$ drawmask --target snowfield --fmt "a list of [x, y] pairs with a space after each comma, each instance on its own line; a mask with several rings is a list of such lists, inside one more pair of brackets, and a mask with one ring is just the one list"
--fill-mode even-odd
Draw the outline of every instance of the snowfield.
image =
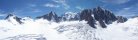
[[100, 24], [98, 23], [95, 24], [97, 28], [98, 29], [93, 28], [87, 24], [87, 21], [65, 21], [57, 23], [52, 21], [48, 21], [43, 19], [39, 19], [35, 20], [30, 18], [25, 17], [24, 19], [26, 20], [21, 20], [25, 23], [21, 24], [17, 23], [13, 18], [11, 18], [8, 20], [0, 20], [0, 40], [138, 40], [138, 18], [130, 18], [127, 22], [123, 23], [121, 23], [113, 22], [112, 24], [108, 25], [107, 24], [107, 28], [102, 28], [98, 25]]

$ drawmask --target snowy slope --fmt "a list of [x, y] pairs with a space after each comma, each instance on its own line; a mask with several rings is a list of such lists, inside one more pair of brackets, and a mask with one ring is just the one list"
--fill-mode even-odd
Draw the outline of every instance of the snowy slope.
[[[128, 20], [128, 21], [124, 23], [120, 23], [114, 22], [113, 24], [107, 25], [107, 28], [101, 28], [98, 22], [95, 24], [97, 28], [97, 29], [90, 27], [87, 23], [87, 21], [67, 21], [56, 23], [57, 22], [48, 21], [44, 19], [39, 19], [35, 20], [30, 18], [24, 17], [26, 18], [22, 18], [26, 20], [21, 20], [25, 23], [22, 24], [15, 23], [17, 22], [12, 18], [11, 17], [11, 21], [15, 21], [14, 22], [10, 22], [7, 20], [0, 20], [0, 40], [138, 40], [138, 20], [137, 22], [138, 18], [132, 18]], [[39, 38], [41, 39], [38, 39]]]
[[78, 14], [76, 13], [70, 12], [66, 12], [63, 17], [67, 18], [66, 19], [66, 20], [70, 20], [72, 18], [76, 18], [74, 17]]

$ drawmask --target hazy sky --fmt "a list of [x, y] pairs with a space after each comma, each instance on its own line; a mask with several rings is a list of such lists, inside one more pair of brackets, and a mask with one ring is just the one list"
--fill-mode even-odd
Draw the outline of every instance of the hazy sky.
[[111, 11], [116, 15], [121, 15], [126, 17], [130, 17], [136, 15], [138, 15], [138, 0], [0, 0], [0, 18], [5, 17], [5, 15], [9, 13], [12, 13], [16, 14], [16, 15], [21, 17], [26, 16], [30, 16], [34, 17], [42, 15], [51, 12], [49, 11], [53, 11], [55, 12], [59, 15], [60, 15], [66, 12], [80, 12], [81, 10], [90, 8], [91, 9], [96, 7], [99, 6], [104, 7], [102, 8], [107, 9]]

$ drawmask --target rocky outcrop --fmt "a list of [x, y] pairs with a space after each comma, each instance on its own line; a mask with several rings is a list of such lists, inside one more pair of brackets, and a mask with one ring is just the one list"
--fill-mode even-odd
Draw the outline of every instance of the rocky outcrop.
[[5, 19], [9, 19], [8, 18], [15, 15], [12, 14], [8, 14]]
[[126, 18], [122, 16], [117, 16], [117, 23], [123, 23], [127, 21], [127, 18]]
[[92, 10], [90, 9], [87, 9], [83, 10], [80, 14], [80, 20], [84, 20], [89, 22], [88, 23], [91, 27], [96, 28], [94, 24], [95, 24], [95, 20], [94, 19], [91, 15], [92, 15]]
[[98, 8], [94, 8], [93, 11], [93, 12], [95, 19], [99, 21], [100, 20], [101, 20], [107, 24], [111, 24], [112, 22], [117, 20], [116, 16], [114, 14], [107, 10], [102, 9], [101, 7], [96, 7]]
[[80, 16], [80, 20], [84, 20], [88, 21], [88, 23], [91, 27], [96, 28], [94, 24], [96, 23], [94, 22], [98, 21], [100, 24], [102, 28], [106, 28], [106, 24], [110, 24], [118, 19], [116, 17], [114, 14], [107, 10], [102, 9], [101, 7], [97, 7], [97, 8], [92, 9], [94, 10], [88, 9], [86, 9], [81, 12]]
[[35, 17], [39, 19], [40, 18], [47, 19], [48, 21], [52, 21], [59, 22], [59, 21], [61, 17], [58, 17], [57, 14], [51, 11], [51, 12], [42, 16], [37, 17]]
[[22, 19], [12, 14], [8, 14], [5, 19], [8, 19], [13, 16], [13, 20], [14, 19], [20, 24], [24, 23], [20, 20]]

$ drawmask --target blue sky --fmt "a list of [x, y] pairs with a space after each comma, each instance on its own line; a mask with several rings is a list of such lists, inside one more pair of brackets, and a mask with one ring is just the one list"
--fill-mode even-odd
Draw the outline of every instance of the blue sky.
[[59, 15], [63, 14], [67, 12], [75, 12], [75, 13], [79, 12], [84, 9], [91, 9], [96, 7], [99, 6], [104, 7], [102, 8], [107, 9], [111, 11], [116, 15], [121, 15], [127, 17], [135, 16], [138, 15], [138, 0], [0, 0], [0, 18], [7, 16], [5, 15], [11, 13], [12, 13], [16, 15], [21, 17], [28, 16], [34, 17], [38, 16], [43, 15], [50, 12], [51, 11], [55, 12]]

